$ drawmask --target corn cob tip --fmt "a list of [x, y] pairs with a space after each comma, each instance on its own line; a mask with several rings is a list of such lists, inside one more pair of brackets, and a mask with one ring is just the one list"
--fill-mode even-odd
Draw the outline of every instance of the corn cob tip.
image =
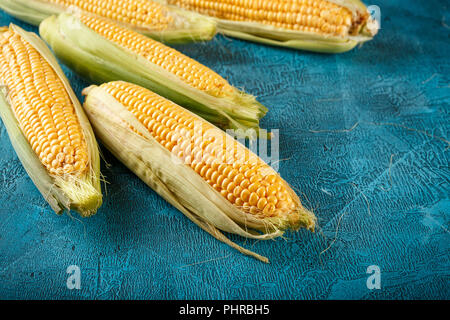
[[70, 208], [78, 212], [81, 216], [85, 218], [93, 216], [97, 211], [97, 209], [101, 206], [103, 201], [101, 191], [97, 190], [92, 184], [86, 177], [67, 177], [69, 176], [62, 177], [54, 176], [55, 183], [71, 200]]
[[266, 219], [268, 227], [272, 226], [273, 229], [282, 231], [282, 232], [290, 230], [295, 231], [299, 230], [300, 228], [304, 228], [314, 233], [316, 227], [317, 219], [313, 212], [303, 207], [302, 203], [297, 203], [295, 207], [291, 210], [283, 213], [278, 216], [271, 217]]
[[296, 226], [292, 229], [296, 230], [302, 227], [313, 232], [315, 231], [316, 223], [317, 223], [317, 219], [313, 212], [308, 210], [302, 206], [299, 206], [301, 207], [297, 209], [298, 216], [295, 220], [291, 222], [291, 223]]

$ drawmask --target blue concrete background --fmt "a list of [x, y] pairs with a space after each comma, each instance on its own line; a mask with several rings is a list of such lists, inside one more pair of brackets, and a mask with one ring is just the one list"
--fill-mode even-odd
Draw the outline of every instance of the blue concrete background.
[[[108, 181], [104, 205], [93, 218], [83, 220], [53, 213], [24, 171], [10, 144], [4, 126], [0, 124], [0, 298], [41, 299], [412, 299], [448, 299], [450, 274], [449, 247], [449, 136], [450, 60], [450, 1], [388, 0], [372, 2], [381, 8], [381, 31], [374, 40], [348, 53], [337, 55], [325, 55], [288, 50], [219, 37], [210, 42], [177, 47], [183, 52], [212, 68], [236, 85], [257, 96], [271, 110], [261, 123], [264, 128], [280, 128], [280, 173], [300, 194], [306, 206], [315, 210], [321, 229], [315, 234], [304, 231], [287, 234], [286, 239], [257, 243], [232, 235], [234, 241], [270, 258], [272, 264], [264, 264], [237, 252], [206, 234], [147, 187], [108, 152], [103, 150], [110, 167], [103, 166], [103, 173]], [[375, 264], [381, 269], [381, 290], [368, 290], [366, 268]], [[78, 265], [81, 270], [81, 290], [67, 290], [68, 265]], [[65, 68], [66, 73], [77, 93], [88, 84]], [[1, 26], [12, 22], [31, 30], [37, 30], [0, 12]]]

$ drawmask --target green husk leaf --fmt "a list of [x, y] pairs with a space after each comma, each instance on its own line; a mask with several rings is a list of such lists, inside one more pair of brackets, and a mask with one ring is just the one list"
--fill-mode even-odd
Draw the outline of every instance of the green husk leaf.
[[86, 26], [74, 15], [64, 13], [57, 17], [53, 16], [43, 21], [40, 26], [40, 33], [60, 59], [77, 73], [95, 83], [102, 83], [115, 80], [122, 80], [134, 83], [149, 89], [201, 115], [209, 115], [208, 119], [211, 121], [217, 118], [213, 123], [225, 129], [229, 128], [246, 130], [251, 129], [258, 129], [259, 119], [264, 116], [267, 111], [255, 98], [236, 89], [234, 96], [217, 98], [193, 87], [180, 80], [177, 76], [150, 62], [146, 59], [107, 40]]
[[86, 174], [80, 177], [75, 177], [70, 175], [58, 176], [50, 175], [30, 146], [19, 125], [15, 116], [8, 97], [8, 88], [3, 86], [1, 92], [0, 106], [1, 116], [6, 127], [12, 144], [25, 169], [39, 190], [55, 212], [60, 213], [64, 210], [68, 210], [73, 209], [77, 211], [83, 216], [90, 216], [94, 214], [102, 202], [102, 198], [100, 182], [100, 160], [97, 143], [93, 132], [89, 122], [79, 102], [68, 81], [51, 52], [42, 40], [35, 34], [24, 30], [12, 24], [11, 28], [34, 47], [50, 65], [62, 81], [67, 91], [72, 102], [79, 121], [88, 147], [90, 168]]
[[[174, 25], [163, 31], [158, 31], [143, 27], [136, 27], [130, 24], [120, 23], [121, 25], [134, 30], [159, 41], [172, 44], [186, 43], [198, 41], [206, 41], [212, 39], [216, 33], [216, 22], [211, 18], [200, 15], [196, 13], [177, 8], [167, 7], [167, 11], [180, 25]], [[38, 26], [42, 21], [52, 15], [56, 15], [72, 9], [73, 7], [68, 8], [65, 6], [38, 0], [0, 0], [0, 8], [9, 14], [28, 23]]]
[[[253, 22], [234, 21], [211, 17], [217, 22], [217, 26], [219, 33], [232, 37], [265, 44], [315, 52], [326, 53], [342, 53], [350, 50], [359, 44], [371, 40], [378, 30], [378, 24], [372, 18], [365, 24], [360, 27], [359, 35], [344, 37], [321, 35], [309, 32], [289, 30], [275, 27], [274, 26]], [[368, 12], [366, 7], [360, 0], [327, 0], [347, 8], [352, 12], [354, 16]], [[167, 0], [156, 0], [161, 3], [167, 4]]]

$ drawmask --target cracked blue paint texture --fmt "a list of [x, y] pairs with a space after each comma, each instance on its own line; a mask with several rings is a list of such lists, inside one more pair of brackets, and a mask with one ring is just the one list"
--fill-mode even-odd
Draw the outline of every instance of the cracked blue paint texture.
[[[322, 55], [260, 45], [218, 36], [212, 42], [178, 46], [179, 50], [212, 68], [234, 84], [257, 96], [270, 110], [262, 122], [262, 127], [280, 129], [280, 174], [298, 191], [304, 203], [316, 213], [320, 227], [315, 234], [301, 230], [276, 241], [256, 242], [231, 235], [237, 243], [268, 257], [272, 263], [264, 264], [237, 252], [205, 233], [158, 196], [103, 148], [104, 157], [110, 165], [102, 168], [107, 181], [104, 204], [95, 217], [83, 220], [54, 214], [26, 174], [12, 148], [4, 127], [0, 124], [0, 299], [43, 299], [448, 299], [450, 271], [449, 254], [449, 136], [450, 59], [450, 4], [447, 0], [373, 1], [381, 10], [381, 30], [374, 40], [350, 52], [338, 55]], [[66, 285], [69, 265], [78, 265], [81, 272], [81, 290], [69, 290]], [[377, 265], [381, 272], [381, 288], [370, 290], [367, 286], [367, 267]], [[77, 94], [88, 84], [66, 68], [64, 69]], [[0, 12], [1, 26], [12, 22], [32, 31], [38, 30]]]

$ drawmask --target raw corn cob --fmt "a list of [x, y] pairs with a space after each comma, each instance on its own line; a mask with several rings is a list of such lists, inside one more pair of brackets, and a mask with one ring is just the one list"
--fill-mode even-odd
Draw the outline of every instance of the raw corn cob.
[[24, 21], [36, 25], [49, 16], [54, 15], [70, 10], [81, 10], [101, 16], [112, 20], [126, 27], [161, 41], [169, 43], [182, 43], [194, 41], [210, 40], [216, 34], [216, 25], [214, 21], [207, 17], [175, 7], [169, 7], [163, 4], [148, 0], [0, 0], [0, 8], [4, 10], [8, 13]]
[[74, 209], [84, 216], [93, 215], [102, 202], [102, 196], [100, 188], [99, 156], [97, 143], [87, 118], [68, 82], [53, 56], [43, 41], [33, 33], [29, 33], [14, 25], [0, 29], [1, 50], [0, 55], [0, 114], [14, 148], [25, 169], [39, 190], [55, 212], [60, 213], [64, 210]]
[[161, 0], [160, 2], [197, 12], [215, 18], [218, 23], [218, 30], [224, 34], [246, 40], [281, 46], [313, 51], [331, 53], [345, 52], [353, 48], [359, 43], [370, 40], [376, 33], [378, 29], [378, 24], [370, 15], [364, 4], [358, 0], [222, 0]]
[[232, 86], [223, 78], [205, 66], [173, 49], [133, 31], [124, 28], [110, 21], [90, 14], [80, 12], [71, 15], [65, 13], [58, 16], [53, 16], [43, 21], [40, 26], [40, 33], [56, 54], [63, 62], [74, 70], [95, 83], [100, 83], [116, 80], [123, 80], [141, 85], [191, 110], [211, 122], [223, 128], [241, 129], [245, 133], [248, 128], [259, 128], [259, 119], [264, 116], [267, 111], [254, 97], [239, 90]]
[[131, 170], [158, 193], [198, 225], [218, 239], [245, 253], [267, 262], [265, 258], [234, 244], [217, 229], [255, 239], [269, 239], [283, 235], [284, 230], [302, 227], [314, 230], [316, 217], [302, 206], [298, 197], [290, 187], [274, 170], [248, 149], [230, 136], [206, 121], [176, 104], [140, 86], [122, 81], [115, 81], [87, 88], [83, 92], [86, 96], [84, 107], [93, 126], [97, 136], [108, 149]]

